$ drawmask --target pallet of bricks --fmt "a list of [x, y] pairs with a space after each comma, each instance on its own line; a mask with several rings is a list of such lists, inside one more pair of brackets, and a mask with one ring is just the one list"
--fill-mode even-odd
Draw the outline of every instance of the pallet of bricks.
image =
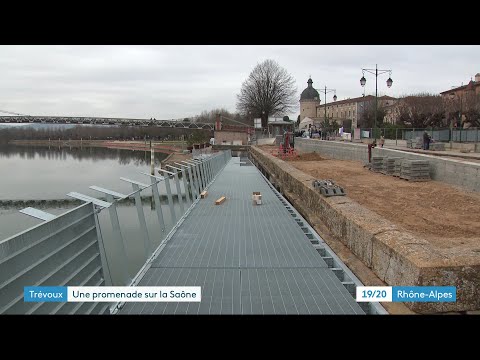
[[401, 171], [401, 167], [403, 159], [404, 158], [397, 157], [396, 159], [395, 157], [395, 162], [394, 171], [392, 175], [396, 177], [400, 177]]
[[429, 166], [429, 162], [426, 160], [403, 160], [401, 164], [400, 178], [405, 179], [411, 181], [429, 181], [430, 179]]
[[371, 160], [371, 167], [370, 169], [375, 172], [382, 172], [383, 170], [383, 164], [384, 158], [382, 157], [377, 156], [373, 156]]
[[401, 158], [397, 157], [384, 157], [383, 160], [383, 168], [381, 171], [382, 174], [389, 175], [394, 175], [395, 173], [396, 165], [396, 161], [400, 159], [401, 161]]
[[333, 180], [329, 179], [325, 179], [327, 180], [314, 180], [312, 183], [313, 187], [318, 191], [324, 196], [326, 197], [335, 196], [341, 196], [346, 195], [346, 194], [343, 188], [338, 185], [335, 184]]

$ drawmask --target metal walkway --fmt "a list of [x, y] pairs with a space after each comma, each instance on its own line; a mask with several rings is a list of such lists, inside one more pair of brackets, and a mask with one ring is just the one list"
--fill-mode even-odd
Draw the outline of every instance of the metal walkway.
[[[202, 286], [202, 301], [198, 303], [154, 303], [150, 302], [124, 303], [118, 314], [366, 314], [327, 264], [289, 211], [268, 184], [257, 168], [239, 158], [232, 158], [209, 187], [207, 198], [199, 201], [173, 235], [152, 260], [137, 283], [138, 286]], [[251, 198], [253, 191], [261, 191], [263, 205], [253, 205]], [[222, 196], [226, 196], [226, 201], [219, 206], [213, 203]]]

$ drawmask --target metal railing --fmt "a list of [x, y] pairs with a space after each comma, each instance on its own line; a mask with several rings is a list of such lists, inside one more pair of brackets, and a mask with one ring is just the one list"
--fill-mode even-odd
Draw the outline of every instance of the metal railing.
[[[468, 142], [473, 143], [479, 142], [480, 138], [480, 128], [443, 128], [439, 129], [433, 128], [376, 128], [377, 136], [377, 140], [382, 134], [385, 139], [394, 140], [410, 140], [419, 137], [423, 137], [423, 134], [426, 130], [433, 140], [441, 142], [455, 142], [464, 143]], [[373, 128], [360, 128], [360, 134], [361, 138], [373, 138], [374, 135]]]
[[[57, 303], [53, 302], [27, 303], [23, 301], [24, 286], [69, 286], [134, 285], [145, 264], [157, 248], [166, 242], [173, 234], [199, 200], [201, 192], [212, 183], [231, 157], [230, 150], [179, 162], [172, 165], [167, 165], [168, 169], [157, 169], [162, 175], [142, 174], [150, 178], [150, 185], [126, 178], [120, 178], [132, 185], [132, 193], [124, 194], [93, 185], [89, 188], [104, 194], [106, 201], [75, 192], [69, 192], [67, 196], [84, 201], [83, 205], [57, 216], [32, 208], [27, 208], [19, 211], [25, 214], [41, 219], [45, 222], [0, 242], [0, 313], [15, 313], [19, 314], [36, 313], [48, 314], [65, 313], [79, 313], [83, 314], [108, 312], [109, 303]], [[126, 229], [118, 217], [117, 206], [122, 200], [134, 198], [138, 222], [136, 229], [127, 229], [144, 245], [138, 267], [134, 268], [135, 276], [131, 276], [130, 265], [134, 260], [135, 255], [128, 254], [124, 233]], [[151, 191], [151, 207], [155, 216], [146, 220], [144, 211], [141, 192]], [[164, 184], [168, 206], [168, 215], [163, 212], [159, 187], [160, 182]], [[112, 277], [112, 251], [118, 256], [118, 278]], [[109, 219], [111, 227], [111, 243], [109, 247], [105, 240], [105, 221]], [[154, 234], [148, 231], [147, 221], [150, 225], [158, 227], [158, 233]], [[174, 195], [178, 203], [179, 213], [174, 206]], [[171, 192], [173, 183], [177, 192]]]
[[[214, 179], [216, 175], [225, 165], [231, 156], [231, 151], [211, 155], [178, 162], [174, 165], [167, 165], [168, 169], [157, 169], [162, 175], [158, 176], [147, 173], [141, 173], [150, 178], [150, 185], [126, 178], [120, 179], [131, 184], [132, 192], [128, 194], [121, 194], [93, 185], [89, 188], [104, 193], [110, 205], [108, 213], [112, 230], [112, 239], [111, 243], [118, 251], [119, 267], [123, 275], [118, 279], [112, 279], [108, 282], [117, 285], [130, 285], [135, 277], [130, 276], [129, 268], [121, 264], [128, 264], [136, 260], [131, 258], [136, 256], [127, 254], [128, 247], [122, 232], [122, 227], [118, 219], [117, 207], [118, 203], [127, 198], [134, 198], [138, 223], [138, 230], [135, 234], [135, 238], [143, 243], [142, 253], [136, 258], [141, 267], [163, 240], [168, 237], [169, 233], [176, 230], [179, 224], [200, 198], [200, 194]], [[151, 192], [153, 216], [148, 220], [149, 226], [145, 215], [142, 192]], [[160, 183], [164, 184], [168, 209], [162, 209], [161, 196], [158, 187]], [[70, 196], [80, 198], [70, 192]], [[174, 206], [176, 200], [179, 206]], [[106, 226], [105, 222], [100, 222]]]
[[106, 284], [104, 278], [109, 276], [105, 261], [102, 244], [98, 240], [98, 232], [94, 206], [90, 203], [86, 203], [58, 217], [30, 208], [25, 209], [24, 212], [36, 217], [42, 217], [46, 222], [4, 240], [0, 244], [0, 314], [36, 314], [103, 313], [108, 306], [103, 303], [63, 303], [49, 302], [39, 303], [23, 301], [25, 286], [98, 286]]

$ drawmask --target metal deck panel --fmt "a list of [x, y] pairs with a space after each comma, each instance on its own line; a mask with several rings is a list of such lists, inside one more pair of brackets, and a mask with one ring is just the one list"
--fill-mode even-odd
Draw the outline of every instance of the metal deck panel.
[[210, 268], [153, 268], [149, 270], [151, 276], [142, 280], [138, 286], [189, 286], [193, 285], [202, 287], [202, 301], [198, 303], [153, 302], [143, 303], [126, 303], [120, 313], [125, 314], [250, 314], [256, 315], [281, 314], [364, 314], [364, 312], [338, 280], [331, 270], [322, 268], [284, 268], [280, 269], [262, 268], [237, 269], [223, 268], [216, 269]]
[[240, 304], [241, 299], [240, 288], [240, 270], [236, 269], [184, 268], [155, 268], [148, 270], [152, 275], [148, 280], [142, 279], [138, 286], [185, 286], [185, 284], [196, 284], [202, 288], [202, 302], [187, 302], [183, 303], [167, 302], [126, 303], [120, 314], [229, 314], [240, 314], [241, 307]]
[[[328, 267], [312, 248], [311, 243], [285, 207], [278, 199], [262, 178], [255, 167], [241, 167], [237, 164], [229, 164], [208, 192], [208, 196], [200, 201], [153, 264], [153, 267], [262, 267]], [[253, 191], [261, 191], [263, 205], [253, 205], [251, 195]], [[226, 196], [227, 200], [221, 205], [215, 205], [214, 201], [222, 196]]]
[[[364, 314], [364, 312], [319, 255], [289, 212], [266, 183], [255, 166], [241, 166], [238, 158], [232, 158], [208, 190], [207, 198], [200, 200], [167, 244], [140, 281], [138, 286], [202, 286], [202, 301], [198, 303], [125, 303], [119, 314]], [[253, 205], [251, 197], [253, 191], [261, 191], [263, 205]], [[221, 205], [214, 205], [214, 200], [226, 195], [226, 201]]]
[[364, 314], [364, 312], [336, 277], [330, 269], [316, 268], [294, 268], [272, 269], [261, 268], [261, 269], [241, 269], [242, 285], [242, 314]]

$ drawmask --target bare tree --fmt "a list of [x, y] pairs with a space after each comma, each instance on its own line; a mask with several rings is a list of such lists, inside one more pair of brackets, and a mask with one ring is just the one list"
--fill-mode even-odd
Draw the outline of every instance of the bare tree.
[[262, 119], [262, 127], [268, 127], [268, 116], [282, 115], [296, 108], [297, 103], [295, 82], [291, 75], [275, 61], [268, 59], [261, 63], [256, 65], [247, 79], [242, 85], [241, 92], [237, 96], [237, 110], [243, 114], [249, 114]]
[[[357, 125], [362, 128], [373, 128], [375, 125], [375, 101], [367, 101], [362, 104], [363, 105], [361, 112]], [[383, 127], [384, 118], [386, 114], [384, 107], [379, 104], [376, 111], [377, 113], [377, 118], [376, 127]]]
[[236, 116], [234, 114], [230, 113], [227, 109], [223, 108], [216, 108], [209, 111], [204, 110], [198, 117], [198, 122], [210, 123], [214, 123], [217, 115], [218, 114], [230, 117]]
[[240, 123], [247, 125], [253, 125], [252, 118], [247, 113], [243, 116], [238, 113], [230, 113], [227, 109], [223, 108], [217, 108], [209, 111], [203, 110], [200, 115], [194, 117], [197, 122], [208, 123], [214, 123], [218, 114], [221, 116], [223, 121], [234, 125]]
[[161, 128], [154, 126], [149, 127], [111, 126], [104, 127], [100, 126], [86, 126], [79, 125], [72, 128], [49, 128], [45, 124], [46, 128], [37, 129], [26, 127], [15, 127], [0, 131], [0, 144], [7, 143], [11, 140], [17, 139], [28, 140], [38, 139], [39, 140], [57, 139], [66, 140], [70, 139], [72, 140], [89, 139], [93, 140], [118, 139], [120, 140], [131, 139], [141, 140], [146, 138], [149, 139], [159, 140], [167, 138], [172, 139], [182, 139], [184, 135], [189, 135], [197, 133], [207, 138], [211, 138], [211, 130], [201, 129], [169, 128]]
[[407, 127], [421, 128], [432, 127], [441, 127], [445, 125], [445, 107], [441, 96], [427, 93], [422, 93], [418, 94], [405, 96], [399, 99], [396, 105], [398, 110], [398, 124]]
[[463, 111], [464, 123], [464, 127], [476, 127], [480, 126], [480, 94], [475, 95], [474, 91], [473, 93], [467, 95], [463, 104]]

